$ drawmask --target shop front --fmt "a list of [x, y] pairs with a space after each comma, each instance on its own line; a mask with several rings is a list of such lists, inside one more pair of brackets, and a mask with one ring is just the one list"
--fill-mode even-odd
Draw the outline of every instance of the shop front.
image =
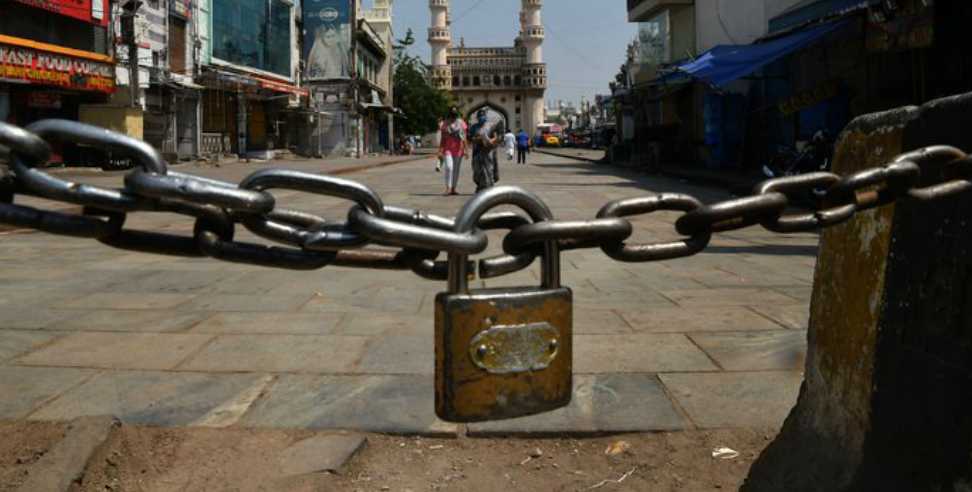
[[202, 102], [202, 120], [203, 152], [209, 154], [234, 154], [245, 157], [263, 159], [273, 158], [276, 151], [287, 150], [296, 145], [294, 136], [296, 128], [306, 117], [299, 111], [301, 98], [307, 96], [307, 91], [291, 84], [262, 77], [219, 70], [207, 70], [199, 81], [204, 88]]
[[[109, 56], [28, 40], [0, 35], [0, 120], [23, 126], [42, 119], [57, 118], [84, 121], [82, 107], [106, 103], [115, 88], [114, 62]], [[55, 146], [55, 162], [81, 163], [84, 159], [78, 146], [68, 143]]]

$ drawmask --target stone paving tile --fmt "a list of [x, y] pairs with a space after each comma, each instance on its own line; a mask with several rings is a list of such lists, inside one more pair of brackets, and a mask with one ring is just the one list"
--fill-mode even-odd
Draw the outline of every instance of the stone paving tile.
[[296, 311], [306, 304], [311, 297], [311, 293], [301, 296], [283, 296], [251, 295], [221, 294], [200, 294], [187, 303], [177, 306], [180, 311], [214, 311], [239, 312]]
[[782, 288], [777, 288], [776, 290], [785, 295], [795, 299], [800, 302], [809, 304], [811, 301], [813, 290], [813, 286], [794, 286], [796, 287]]
[[799, 331], [783, 331], [755, 332], [692, 334], [688, 335], [711, 357], [724, 369], [734, 371], [759, 370], [784, 370], [799, 371], [804, 368], [807, 344], [806, 334]]
[[743, 307], [731, 306], [723, 307], [701, 307], [685, 308], [679, 307], [642, 310], [621, 310], [620, 314], [632, 327], [635, 332], [644, 333], [678, 333], [703, 331], [728, 331], [767, 330], [780, 329], [780, 325]]
[[684, 429], [690, 425], [678, 414], [655, 375], [649, 374], [611, 374], [607, 375], [578, 375], [574, 377], [574, 391], [570, 406], [545, 414], [494, 422], [470, 424], [468, 428], [469, 436], [577, 433], [605, 433], [666, 431]]
[[107, 331], [130, 332], [176, 332], [186, 330], [206, 318], [208, 314], [202, 313], [181, 313], [168, 310], [153, 311], [145, 310], [126, 311], [122, 310], [78, 310], [73, 317], [52, 323], [46, 329], [52, 329], [70, 331]]
[[193, 295], [179, 294], [149, 294], [111, 293], [94, 293], [63, 304], [66, 308], [89, 309], [116, 309], [120, 310], [159, 309], [173, 308], [192, 299]]
[[147, 271], [141, 276], [126, 282], [120, 282], [114, 285], [98, 289], [105, 292], [135, 292], [158, 293], [195, 293], [201, 291], [214, 284], [238, 274], [223, 272], [201, 271], [173, 271]]
[[631, 333], [632, 328], [616, 311], [610, 310], [580, 309], [575, 309], [573, 313], [573, 323], [574, 333], [579, 334], [620, 334]]
[[701, 428], [779, 428], [796, 401], [802, 379], [802, 373], [791, 371], [781, 372], [740, 372], [726, 373], [660, 374], [660, 378], [668, 390], [697, 426]]
[[328, 376], [284, 375], [269, 389], [266, 395], [255, 403], [240, 421], [243, 426], [327, 429], [340, 429], [384, 433], [407, 434], [438, 434], [455, 435], [458, 426], [440, 421], [434, 414], [434, 385], [432, 376], [420, 375], [386, 376]]
[[808, 330], [810, 311], [809, 305], [804, 304], [779, 306], [769, 305], [748, 306], [750, 309], [777, 322], [787, 328], [801, 330]]
[[11, 308], [0, 308], [0, 329], [38, 329], [43, 328], [77, 315], [79, 311], [61, 310], [57, 310], [42, 308], [25, 309]]
[[180, 370], [215, 372], [250, 372], [349, 373], [364, 353], [368, 339], [364, 337], [293, 335], [225, 335], [219, 337], [181, 366]]
[[29, 418], [36, 420], [68, 420], [83, 416], [112, 415], [127, 423], [162, 426], [187, 426], [198, 420], [223, 403], [232, 399], [255, 383], [263, 376], [252, 374], [223, 374], [219, 375], [144, 371], [128, 372], [105, 372], [44, 406]]
[[52, 344], [17, 359], [17, 364], [41, 366], [81, 367], [123, 369], [171, 369], [211, 339], [209, 335], [136, 333], [115, 333], [92, 332], [88, 333], [75, 333], [59, 339]]
[[[353, 313], [346, 315], [336, 329], [336, 334], [363, 336], [392, 335], [412, 335], [432, 337], [434, 333], [434, 318], [433, 313], [430, 309], [426, 315], [371, 313]], [[322, 316], [328, 313], [314, 313], [307, 316]]]
[[0, 395], [4, 395], [0, 400], [0, 419], [16, 420], [25, 417], [32, 411], [41, 404], [77, 385], [97, 372], [92, 370], [68, 368], [52, 368], [8, 367], [0, 366]]
[[22, 311], [38, 309], [65, 308], [72, 300], [84, 295], [81, 291], [74, 291], [50, 289], [34, 289], [24, 285], [20, 285], [15, 289], [7, 289], [0, 292], [0, 311]]
[[299, 309], [305, 312], [380, 312], [384, 313], [397, 312], [411, 314], [416, 314], [420, 307], [426, 294], [423, 292], [411, 289], [402, 289], [398, 287], [383, 287], [378, 289], [371, 289], [354, 293], [341, 292], [333, 293], [324, 292], [320, 295], [315, 295]]
[[627, 373], [634, 372], [645, 373], [719, 370], [708, 357], [682, 334], [638, 334], [634, 335], [574, 335], [574, 372], [579, 373]]
[[55, 338], [62, 335], [60, 333], [14, 330], [4, 329], [0, 331], [0, 362], [8, 360], [28, 352], [36, 347], [49, 342]]
[[365, 374], [434, 374], [435, 359], [434, 340], [433, 336], [411, 336], [389, 335], [383, 337], [375, 338], [370, 341], [364, 356], [351, 372]]
[[793, 298], [772, 290], [764, 289], [735, 288], [668, 290], [663, 290], [662, 294], [680, 306], [691, 308], [710, 306], [743, 306], [757, 303], [770, 305], [793, 304], [800, 302]]
[[191, 329], [192, 333], [243, 334], [264, 334], [268, 335], [287, 334], [328, 335], [335, 334], [345, 316], [343, 313], [306, 313], [272, 312], [268, 313], [256, 312], [241, 313], [237, 312], [223, 312], [215, 314]]

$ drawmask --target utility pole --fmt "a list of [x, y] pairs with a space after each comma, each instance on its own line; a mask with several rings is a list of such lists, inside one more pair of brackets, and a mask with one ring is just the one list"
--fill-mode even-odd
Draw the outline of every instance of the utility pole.
[[138, 9], [142, 6], [142, 2], [138, 0], [130, 0], [122, 5], [123, 12], [121, 16], [121, 28], [123, 41], [128, 47], [130, 102], [133, 108], [140, 107], [139, 94], [139, 79], [138, 46], [135, 31], [135, 20]]

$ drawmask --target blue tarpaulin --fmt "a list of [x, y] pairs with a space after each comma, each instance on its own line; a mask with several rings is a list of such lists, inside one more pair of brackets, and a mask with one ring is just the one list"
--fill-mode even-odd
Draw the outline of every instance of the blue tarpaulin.
[[840, 20], [821, 25], [764, 43], [748, 45], [718, 45], [691, 61], [677, 66], [675, 72], [661, 78], [660, 82], [665, 83], [679, 82], [690, 78], [703, 81], [717, 87], [722, 87], [734, 81], [752, 74], [772, 62], [812, 44], [849, 23], [849, 20]]

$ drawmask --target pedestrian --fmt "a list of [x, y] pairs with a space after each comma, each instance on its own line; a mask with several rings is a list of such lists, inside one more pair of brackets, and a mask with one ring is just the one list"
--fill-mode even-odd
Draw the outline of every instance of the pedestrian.
[[493, 186], [496, 181], [497, 165], [495, 151], [500, 141], [494, 125], [488, 120], [488, 113], [484, 108], [477, 112], [477, 122], [470, 130], [470, 139], [472, 143], [472, 157], [473, 177], [477, 187], [477, 193]]
[[467, 136], [468, 127], [461, 117], [458, 108], [452, 106], [447, 117], [440, 126], [440, 145], [438, 154], [439, 162], [444, 165], [445, 171], [444, 175], [446, 188], [445, 195], [458, 195], [457, 189], [462, 161], [467, 152]]
[[512, 131], [512, 129], [508, 129], [504, 136], [504, 145], [508, 161], [512, 161], [514, 159], [517, 142], [517, 137]]
[[521, 128], [516, 136], [517, 150], [517, 160], [518, 164], [526, 164], [527, 160], [527, 155], [530, 149], [530, 138], [529, 134], [525, 132], [525, 130]]

